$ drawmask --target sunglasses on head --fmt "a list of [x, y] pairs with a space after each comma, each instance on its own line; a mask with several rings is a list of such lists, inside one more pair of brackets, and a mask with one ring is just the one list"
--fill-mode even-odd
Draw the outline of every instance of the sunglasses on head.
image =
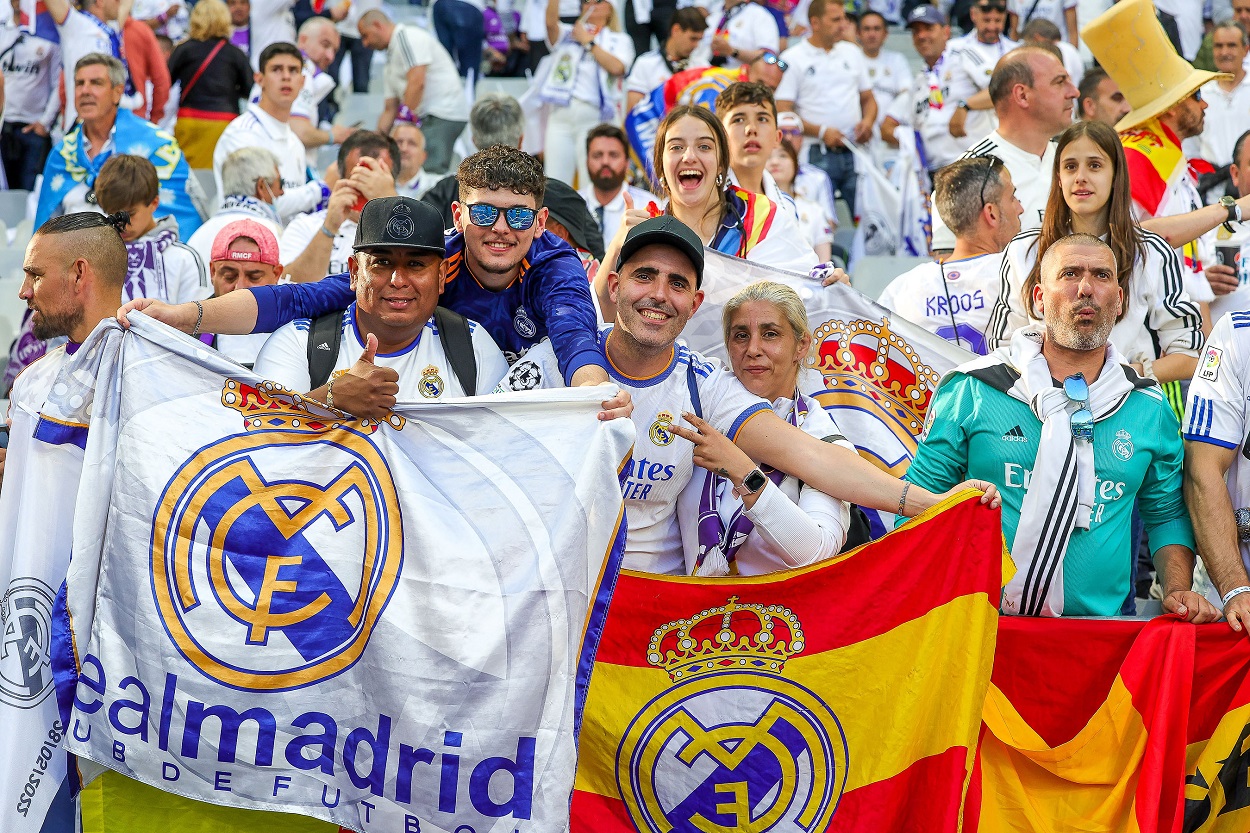
[[782, 72], [788, 71], [789, 67], [788, 62], [771, 52], [765, 51], [759, 59], [766, 64], [777, 66]]
[[981, 184], [980, 193], [981, 206], [983, 207], [987, 204], [985, 190], [988, 184], [990, 177], [996, 169], [1003, 167], [1004, 164], [999, 157], [993, 155], [989, 155], [982, 158], [988, 159], [990, 163], [986, 166], [986, 170]]
[[515, 207], [504, 209], [493, 205], [481, 203], [467, 205], [469, 220], [475, 225], [481, 227], [493, 227], [497, 221], [502, 210], [508, 227], [514, 230], [526, 230], [532, 227], [535, 221], [537, 209], [524, 207]]
[[974, 7], [982, 13], [991, 12], [998, 12], [1005, 13], [1007, 9], [1005, 5], [990, 3], [985, 4], [980, 4]]
[[1070, 415], [1070, 423], [1072, 435], [1074, 439], [1091, 441], [1093, 436], [1094, 419], [1089, 406], [1089, 386], [1082, 372], [1066, 377], [1063, 384], [1064, 391], [1070, 402], [1077, 405], [1078, 409]]

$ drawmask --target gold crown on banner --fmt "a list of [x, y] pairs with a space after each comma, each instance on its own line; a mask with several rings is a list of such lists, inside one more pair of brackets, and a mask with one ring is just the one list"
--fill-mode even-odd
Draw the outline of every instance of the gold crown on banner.
[[655, 631], [650, 641], [647, 657], [649, 664], [665, 670], [674, 682], [718, 671], [740, 671], [781, 673], [786, 660], [804, 650], [804, 636], [798, 619], [789, 609], [779, 605], [740, 604], [737, 596], [731, 596], [725, 605], [704, 610], [690, 618], [668, 623]]
[[815, 329], [813, 336], [818, 346], [817, 369], [824, 375], [828, 388], [832, 391], [856, 387], [892, 411], [917, 433], [923, 425], [928, 405], [940, 379], [939, 375], [925, 362], [907, 340], [892, 331], [887, 320], [878, 321], [858, 320], [852, 321], [830, 320]]
[[[270, 430], [294, 430], [310, 433], [320, 433], [347, 427], [369, 434], [377, 431], [380, 423], [369, 419], [346, 418], [315, 401], [275, 383], [266, 380], [254, 386], [229, 378], [222, 390], [221, 403], [244, 416], [244, 426], [247, 431]], [[386, 422], [396, 429], [402, 428], [405, 420], [396, 414], [390, 414]], [[325, 413], [319, 414], [311, 411], [310, 406]]]

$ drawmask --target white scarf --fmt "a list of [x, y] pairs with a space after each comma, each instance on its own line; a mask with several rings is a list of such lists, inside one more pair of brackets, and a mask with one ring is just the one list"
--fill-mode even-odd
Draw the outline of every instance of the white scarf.
[[[1023, 501], [1011, 553], [1018, 572], [1003, 591], [1002, 610], [1009, 614], [1058, 617], [1063, 614], [1063, 561], [1073, 528], [1088, 529], [1095, 496], [1096, 475], [1092, 441], [1077, 441], [1072, 437], [1070, 415], [1079, 407], [1071, 403], [1062, 387], [1055, 387], [1048, 363], [1041, 351], [1043, 327], [1035, 324], [1017, 330], [1008, 346], [956, 368], [952, 373], [964, 373], [1006, 364], [1021, 375], [1005, 393], [1028, 405], [1043, 426], [1030, 482]], [[1089, 407], [1096, 423], [1117, 411], [1135, 387], [1121, 366], [1128, 364], [1115, 347], [1108, 342], [1104, 365], [1096, 380], [1090, 383]]]

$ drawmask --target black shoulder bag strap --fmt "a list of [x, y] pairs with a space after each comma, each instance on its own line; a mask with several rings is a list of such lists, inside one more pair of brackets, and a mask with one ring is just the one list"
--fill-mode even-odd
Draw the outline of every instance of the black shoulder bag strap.
[[434, 316], [444, 353], [466, 396], [476, 396], [477, 382], [476, 357], [468, 322], [465, 317], [449, 309], [439, 306], [435, 310]]
[[307, 346], [307, 357], [310, 380], [310, 390], [315, 390], [325, 384], [329, 379], [336, 363], [341, 343], [343, 311], [339, 310], [322, 315], [311, 322]]

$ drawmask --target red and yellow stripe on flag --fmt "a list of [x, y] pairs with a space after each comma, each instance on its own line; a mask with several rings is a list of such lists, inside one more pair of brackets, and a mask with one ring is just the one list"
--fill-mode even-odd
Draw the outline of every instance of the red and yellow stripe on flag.
[[865, 831], [957, 831], [993, 658], [1001, 578], [1006, 562], [998, 512], [980, 505], [977, 493], [967, 491], [875, 543], [809, 568], [756, 578], [694, 579], [623, 573], [617, 584], [596, 658], [582, 723], [571, 829], [575, 831]]
[[965, 830], [990, 833], [1247, 833], [1250, 825], [1250, 643], [1222, 623], [1197, 627], [1166, 616], [1147, 621], [1047, 620], [1012, 617], [1001, 619], [993, 679], [987, 698], [977, 769], [969, 795]]

